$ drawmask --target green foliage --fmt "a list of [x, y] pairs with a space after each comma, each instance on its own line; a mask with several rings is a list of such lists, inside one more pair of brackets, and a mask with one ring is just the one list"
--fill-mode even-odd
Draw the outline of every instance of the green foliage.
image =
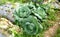
[[56, 35], [53, 37], [60, 37], [60, 28], [58, 28]]
[[[41, 24], [42, 22], [41, 21], [43, 21], [43, 18], [46, 18], [46, 14], [44, 10], [45, 9], [43, 9], [40, 7], [36, 8], [33, 4], [27, 5], [23, 4], [25, 5], [20, 5], [22, 6], [18, 7], [20, 9], [16, 9], [14, 13], [15, 18], [15, 22], [19, 24], [17, 25], [20, 25], [23, 29], [26, 34], [32, 35], [36, 35], [36, 34], [41, 32], [43, 29], [42, 25]], [[42, 20], [40, 20], [40, 19], [41, 19]]]
[[31, 10], [26, 6], [22, 6], [15, 11], [18, 16], [19, 14], [19, 17], [24, 18], [24, 17], [28, 17], [31, 13]]
[[7, 0], [11, 2], [16, 2], [25, 3], [30, 2], [41, 3], [44, 1], [42, 0], [27, 0], [29, 1], [25, 0]]
[[7, 3], [6, 2], [6, 0], [0, 0], [0, 5]]
[[53, 26], [49, 21], [47, 18], [46, 20], [45, 20], [41, 23], [43, 27], [43, 31], [50, 29], [48, 28], [52, 26]]
[[[28, 0], [29, 1], [25, 0], [7, 0], [13, 3], [17, 2], [22, 3], [24, 3], [26, 4], [23, 4], [16, 8], [14, 14], [15, 22], [17, 26], [18, 24], [18, 26], [23, 28], [23, 34], [17, 33], [16, 31], [12, 30], [12, 32], [15, 36], [16, 37], [39, 37], [34, 35], [37, 35], [39, 33], [40, 33], [46, 30], [46, 28], [47, 30], [49, 26], [50, 26], [52, 25], [48, 23], [48, 20], [55, 20], [55, 10], [53, 8], [52, 10], [51, 3], [46, 4], [42, 4], [43, 0]], [[5, 0], [6, 1], [2, 0], [3, 2], [0, 3], [1, 4], [5, 3], [7, 1]], [[24, 2], [28, 2], [30, 3], [26, 3]], [[42, 35], [43, 36], [38, 36], [40, 37], [44, 36]], [[30, 4], [31, 1], [33, 2], [31, 3]], [[40, 6], [39, 7], [39, 5], [40, 5]]]
[[47, 29], [48, 29], [49, 26], [51, 26], [51, 24], [48, 24], [47, 18], [49, 20], [54, 20], [55, 18], [55, 10], [51, 8], [54, 8], [50, 6], [51, 4], [50, 3], [46, 4], [42, 4], [39, 6], [38, 4], [37, 8], [33, 3], [26, 3], [21, 5], [17, 8], [16, 8], [14, 13], [15, 23], [19, 26], [23, 28], [23, 32], [29, 35], [35, 35], [41, 32], [42, 30], [42, 32]]
[[51, 5], [51, 3], [47, 3], [49, 4], [44, 4], [40, 5], [45, 11], [47, 14], [49, 20], [56, 20], [55, 13], [57, 11], [54, 10], [54, 6]]
[[[56, 17], [55, 17], [55, 10], [51, 7], [51, 3], [48, 3], [48, 4], [39, 4], [43, 2], [42, 0], [40, 1], [40, 0], [36, 0], [34, 1], [34, 0], [31, 1], [34, 2], [32, 4], [30, 3], [31, 0], [28, 0], [28, 1], [27, 0], [7, 0], [10, 1], [11, 3], [19, 2], [19, 3], [25, 3], [25, 4], [23, 4], [16, 8], [15, 12], [14, 11], [15, 23], [16, 23], [16, 25], [18, 25], [18, 26], [23, 28], [23, 31], [18, 33], [14, 29], [11, 30], [13, 36], [14, 35], [14, 37], [43, 37], [43, 32], [51, 26], [53, 25], [49, 23], [48, 20], [55, 20]], [[60, 30], [57, 31], [57, 33], [55, 37], [60, 37]], [[4, 3], [6, 3], [6, 0], [3, 0], [2, 1], [0, 0], [0, 5], [4, 4]], [[29, 3], [25, 3], [25, 2], [29, 2]], [[37, 4], [35, 5], [35, 4]], [[41, 5], [39, 6], [39, 5]], [[30, 3], [30, 4], [29, 3]], [[36, 6], [37, 5], [37, 6]]]
[[33, 13], [34, 13], [34, 15], [38, 17], [40, 19], [47, 18], [46, 14], [43, 8], [39, 7], [35, 9]]

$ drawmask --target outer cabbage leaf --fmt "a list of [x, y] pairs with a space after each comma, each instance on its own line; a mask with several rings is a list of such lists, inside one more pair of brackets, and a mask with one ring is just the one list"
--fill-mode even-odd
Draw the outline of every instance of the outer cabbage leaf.
[[42, 25], [38, 22], [37, 18], [33, 16], [29, 16], [28, 18], [20, 18], [17, 16], [14, 17], [18, 18], [20, 19], [15, 19], [16, 21], [14, 22], [18, 23], [18, 25], [22, 27], [25, 33], [31, 35], [35, 35], [42, 31], [43, 29]]
[[30, 9], [26, 6], [22, 6], [18, 8], [17, 8], [14, 13], [18, 15], [18, 16], [22, 18], [27, 17], [31, 14], [31, 13]]
[[42, 25], [38, 22], [37, 18], [36, 18], [32, 16], [27, 17], [29, 18], [25, 18], [25, 19], [21, 21], [22, 26], [24, 30], [25, 33], [26, 31], [26, 33], [31, 35], [35, 35], [43, 30], [43, 29]]
[[35, 16], [36, 16], [40, 19], [46, 18], [47, 17], [46, 13], [43, 8], [39, 7], [38, 8], [34, 10], [34, 12]]
[[[41, 20], [39, 20], [39, 19], [42, 19], [43, 20], [43, 18], [46, 18], [46, 14], [43, 8], [39, 7], [37, 8], [33, 4], [28, 5], [28, 4], [24, 4], [24, 5], [22, 5], [16, 9], [14, 13], [15, 22], [17, 25], [23, 28], [24, 31], [26, 34], [29, 34], [29, 35], [35, 35], [39, 33], [43, 30], [43, 28], [41, 24], [41, 22], [40, 22]], [[39, 17], [37, 18], [37, 17]], [[40, 18], [38, 19], [38, 18]]]

